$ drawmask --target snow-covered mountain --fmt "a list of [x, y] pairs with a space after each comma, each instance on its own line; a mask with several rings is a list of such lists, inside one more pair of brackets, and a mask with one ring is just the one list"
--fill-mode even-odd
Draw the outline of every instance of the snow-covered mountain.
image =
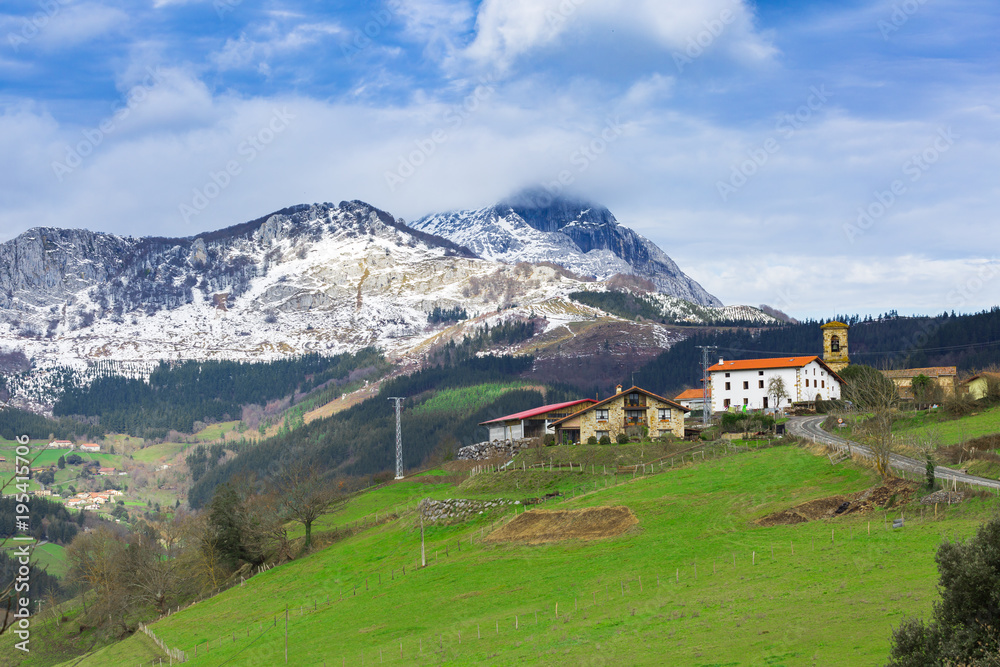
[[631, 274], [650, 280], [660, 292], [704, 306], [722, 306], [721, 302], [680, 270], [674, 261], [652, 242], [619, 223], [607, 208], [580, 200], [562, 197], [554, 198], [544, 191], [528, 190], [497, 204], [479, 209], [429, 215], [409, 224], [413, 228], [443, 237], [468, 248], [481, 257], [507, 263], [526, 262], [552, 262], [579, 274], [604, 280], [616, 274]]
[[[542, 319], [547, 333], [575, 321], [620, 321], [623, 327], [636, 326], [569, 297], [580, 290], [611, 290], [615, 285], [579, 276], [555, 264], [503, 263], [480, 257], [458, 243], [405, 226], [403, 221], [360, 201], [294, 206], [247, 223], [190, 238], [135, 238], [71, 229], [35, 228], [0, 246], [0, 357], [33, 361], [34, 370], [26, 375], [3, 370], [7, 385], [36, 409], [48, 402], [42, 395], [66, 366], [87, 373], [110, 371], [135, 377], [147, 376], [158, 360], [199, 359], [265, 360], [311, 352], [334, 354], [376, 344], [400, 362], [418, 361], [429, 348], [509, 317]], [[661, 301], [667, 321], [703, 323], [732, 318], [734, 311], [688, 304], [665, 294], [650, 294]], [[645, 322], [654, 346], [661, 348], [680, 336], [664, 323]], [[430, 324], [428, 316], [435, 308], [467, 311], [469, 319], [458, 323]], [[748, 323], [770, 321], [753, 308], [737, 314]]]

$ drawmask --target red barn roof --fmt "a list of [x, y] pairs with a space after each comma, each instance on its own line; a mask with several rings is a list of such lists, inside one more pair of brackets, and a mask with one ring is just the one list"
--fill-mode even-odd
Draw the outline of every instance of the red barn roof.
[[596, 399], [581, 399], [575, 401], [546, 405], [483, 422], [479, 425], [485, 425], [493, 423], [509, 421], [519, 421], [558, 410], [580, 405], [584, 403], [596, 403]]

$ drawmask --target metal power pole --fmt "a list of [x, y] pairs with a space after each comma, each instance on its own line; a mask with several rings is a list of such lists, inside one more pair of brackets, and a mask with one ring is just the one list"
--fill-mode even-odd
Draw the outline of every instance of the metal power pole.
[[714, 346], [696, 346], [702, 350], [703, 384], [703, 426], [709, 426], [711, 409], [709, 396], [710, 388], [710, 380], [708, 372], [709, 365], [708, 360], [708, 356], [709, 350], [714, 350], [718, 348]]
[[401, 440], [401, 421], [400, 421], [402, 397], [391, 397], [387, 399], [395, 402], [396, 432], [396, 475], [395, 479], [403, 479], [402, 447]]

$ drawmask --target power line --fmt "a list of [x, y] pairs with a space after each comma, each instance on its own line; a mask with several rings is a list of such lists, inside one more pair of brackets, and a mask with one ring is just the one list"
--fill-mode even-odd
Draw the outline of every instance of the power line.
[[[874, 356], [890, 354], [900, 354], [919, 351], [924, 352], [947, 351], [996, 345], [1000, 344], [1000, 340], [977, 343], [970, 343], [961, 345], [936, 347], [932, 348], [916, 347], [912, 347], [900, 350], [861, 352], [851, 352], [849, 356]], [[787, 351], [776, 351], [760, 350], [736, 347], [719, 347], [718, 349], [735, 352], [759, 354], [767, 354], [778, 355], [779, 357], [792, 356], [818, 356], [813, 353], [789, 353]]]

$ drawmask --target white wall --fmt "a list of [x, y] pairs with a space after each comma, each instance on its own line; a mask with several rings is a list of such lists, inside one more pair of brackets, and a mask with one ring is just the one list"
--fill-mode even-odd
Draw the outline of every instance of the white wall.
[[[725, 410], [725, 399], [729, 399], [731, 406], [741, 407], [745, 404], [751, 409], [763, 409], [764, 397], [768, 396], [769, 409], [775, 408], [773, 397], [767, 395], [768, 383], [772, 377], [782, 377], [788, 396], [780, 407], [787, 408], [792, 404], [788, 401], [802, 401], [813, 400], [818, 393], [825, 401], [840, 398], [840, 385], [836, 378], [818, 363], [814, 361], [801, 368], [786, 368], [719, 371], [711, 372], [712, 394], [712, 409], [717, 412]], [[748, 382], [748, 389], [743, 389], [743, 382]], [[725, 389], [726, 381], [730, 383], [730, 390]], [[807, 379], [810, 386], [804, 385]], [[728, 371], [730, 377], [724, 377]], [[763, 380], [763, 389], [759, 386]]]

